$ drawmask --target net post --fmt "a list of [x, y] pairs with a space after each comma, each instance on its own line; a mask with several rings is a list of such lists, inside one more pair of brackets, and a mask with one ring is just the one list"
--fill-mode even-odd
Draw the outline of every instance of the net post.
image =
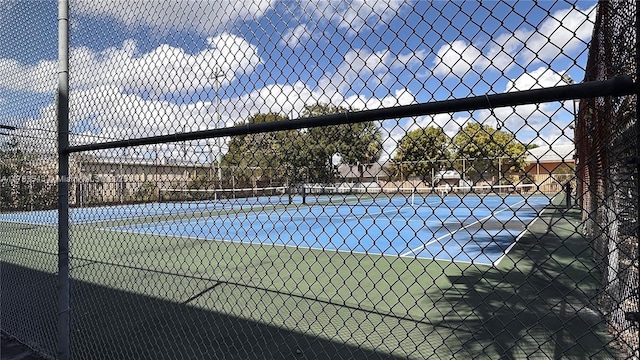
[[306, 188], [303, 184], [302, 188], [301, 193], [302, 191], [302, 204], [306, 204]]
[[411, 206], [415, 206], [415, 191], [416, 193], [415, 187], [414, 187], [411, 192]]

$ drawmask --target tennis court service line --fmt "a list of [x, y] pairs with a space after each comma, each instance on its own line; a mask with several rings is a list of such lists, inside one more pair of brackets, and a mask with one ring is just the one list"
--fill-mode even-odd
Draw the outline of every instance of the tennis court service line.
[[439, 237], [430, 241], [419, 247], [399, 255], [402, 257], [406, 257], [412, 254], [417, 255], [416, 251], [421, 251], [431, 244], [438, 242], [443, 239], [448, 237], [452, 237], [458, 232], [472, 226], [485, 221], [489, 219], [497, 214], [505, 211], [511, 209], [511, 207], [518, 205], [527, 201], [525, 199], [502, 209], [492, 213], [489, 215], [483, 218], [459, 228], [454, 231]]
[[[548, 208], [549, 207], [545, 207], [540, 213], [536, 218], [531, 221], [522, 232], [518, 235], [513, 243], [506, 249], [505, 250], [503, 255], [497, 260], [493, 263], [494, 266], [498, 266], [500, 262], [501, 262], [517, 243], [531, 228], [536, 221], [541, 218], [541, 216]], [[550, 200], [550, 204], [553, 204], [557, 196], [557, 195]]]
[[540, 217], [547, 209], [548, 208], [544, 208], [536, 218], [531, 221], [521, 233], [517, 236], [515, 240], [510, 246], [505, 249], [504, 253], [499, 259], [494, 262], [493, 263], [494, 266], [498, 266], [499, 264], [506, 256], [523, 236], [529, 231], [531, 227]]

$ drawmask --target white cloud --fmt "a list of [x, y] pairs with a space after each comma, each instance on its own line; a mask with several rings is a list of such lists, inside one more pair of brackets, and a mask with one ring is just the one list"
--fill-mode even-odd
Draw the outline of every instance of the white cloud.
[[314, 100], [317, 96], [311, 89], [301, 82], [297, 82], [292, 85], [276, 84], [270, 85], [246, 95], [238, 99], [240, 103], [244, 104], [244, 110], [249, 115], [257, 113], [266, 113], [271, 112], [285, 114], [291, 118], [295, 118], [299, 117], [305, 105], [318, 102]]
[[[164, 101], [150, 100], [133, 93], [126, 93], [121, 87], [112, 85], [101, 85], [74, 92], [71, 101], [72, 129], [80, 124], [88, 124], [92, 131], [80, 130], [82, 134], [72, 136], [72, 144], [151, 136], [215, 128], [219, 126], [229, 126], [245, 121], [251, 114], [272, 112], [284, 114], [292, 118], [298, 118], [305, 105], [323, 102], [363, 110], [412, 104], [416, 102], [415, 95], [407, 89], [398, 89], [384, 98], [366, 97], [361, 94], [345, 97], [340, 91], [328, 92], [322, 88], [312, 88], [300, 81], [293, 84], [273, 84], [234, 98], [222, 98], [217, 104], [210, 101], [179, 105]], [[419, 117], [415, 119], [389, 120], [380, 123], [383, 139], [383, 160], [393, 156], [398, 143], [405, 133], [417, 127], [440, 126], [452, 137], [468, 121], [472, 120], [496, 127], [499, 123], [504, 128], [516, 133], [522, 141], [548, 142], [567, 141], [573, 136], [568, 126], [568, 116], [557, 116], [561, 114], [568, 115], [558, 104], [541, 104], [484, 110], [473, 113], [443, 114]], [[549, 69], [542, 67], [508, 82], [504, 91], [524, 90], [563, 84], [561, 75]], [[345, 59], [361, 69], [368, 69], [369, 73], [383, 72], [397, 62], [397, 57], [391, 56], [389, 52], [355, 52]], [[179, 154], [205, 162], [209, 152], [225, 151], [227, 145], [208, 147], [205, 140], [191, 143], [186, 156], [184, 144], [168, 144], [163, 152], [167, 157]], [[38, 119], [33, 119], [24, 125], [28, 128], [55, 130], [55, 107], [51, 105], [43, 109]], [[78, 53], [93, 58], [131, 60], [135, 50], [129, 42], [121, 48], [109, 50], [111, 55], [95, 54], [85, 49], [78, 49]], [[179, 64], [182, 53], [171, 58]], [[155, 148], [143, 148], [148, 153], [155, 152]], [[224, 123], [218, 125], [218, 118]]]
[[517, 53], [518, 50], [522, 48], [523, 44], [518, 38], [525, 38], [522, 34], [528, 31], [517, 30], [513, 33], [505, 33], [500, 35], [494, 39], [491, 39], [488, 45], [486, 46], [487, 50], [485, 57], [490, 68], [499, 71], [508, 71], [514, 64], [514, 57]]
[[[135, 94], [124, 94], [115, 86], [101, 86], [85, 90], [77, 91], [70, 99], [70, 144], [76, 145], [169, 134], [198, 129], [203, 124], [208, 128], [215, 127], [216, 114], [211, 103], [200, 103], [185, 105], [178, 105], [163, 101], [147, 100]], [[25, 146], [29, 146], [34, 136], [51, 139], [39, 141], [39, 148], [55, 148], [55, 131], [56, 127], [55, 104], [50, 104], [40, 110], [39, 117], [27, 120], [22, 126], [21, 135], [24, 135]], [[167, 154], [184, 145], [182, 144], [161, 145]], [[147, 155], [157, 150], [156, 145], [137, 149]], [[206, 143], [202, 141], [192, 148], [191, 153], [202, 152]], [[112, 156], [121, 150], [101, 152]]]
[[[101, 86], [76, 92], [71, 99], [71, 128], [78, 128], [79, 124], [89, 125], [91, 131], [83, 130], [81, 135], [72, 135], [72, 144], [150, 136], [215, 128], [219, 126], [230, 126], [245, 121], [251, 114], [272, 112], [284, 114], [292, 118], [298, 118], [305, 105], [329, 101], [337, 105], [364, 110], [412, 104], [416, 102], [415, 96], [407, 89], [399, 89], [384, 98], [366, 97], [361, 95], [345, 97], [340, 92], [326, 93], [318, 89], [313, 89], [301, 82], [291, 84], [273, 84], [238, 97], [221, 99], [217, 105], [210, 101], [179, 105], [163, 101], [145, 99], [135, 94], [127, 94], [113, 86]], [[569, 114], [557, 104], [540, 104], [478, 111], [473, 113], [440, 114], [407, 119], [388, 120], [379, 123], [383, 136], [383, 161], [393, 156], [399, 142], [407, 132], [418, 127], [441, 126], [449, 136], [454, 136], [461, 127], [471, 120], [496, 127], [499, 122], [505, 128], [517, 134], [522, 141], [539, 143], [566, 142], [573, 137], [572, 131], [568, 128]], [[180, 156], [204, 162], [209, 161], [209, 153], [225, 152], [228, 139], [224, 139], [222, 144], [208, 146], [206, 140], [190, 142], [188, 147], [181, 143], [167, 144], [161, 151], [167, 158]], [[505, 90], [520, 90], [555, 84], [561, 78], [559, 74], [540, 67], [532, 72], [513, 79]], [[28, 122], [24, 127], [55, 130], [55, 107], [51, 105], [42, 110], [39, 118]], [[150, 147], [137, 149], [148, 154], [156, 152], [157, 148]]]
[[295, 48], [300, 45], [303, 44], [311, 38], [311, 31], [308, 26], [303, 24], [304, 25], [299, 25], [294, 28], [287, 31], [283, 36], [279, 43], [282, 46], [287, 46], [291, 48]]
[[272, 8], [276, 0], [191, 0], [179, 4], [173, 1], [155, 0], [114, 0], [102, 2], [93, 0], [78, 0], [72, 2], [72, 11], [96, 17], [107, 16], [117, 19], [129, 27], [145, 24], [154, 28], [164, 30], [189, 28], [202, 33], [214, 33], [222, 31], [236, 21], [247, 21], [261, 18], [268, 10]]
[[540, 25], [537, 31], [524, 31], [515, 33], [515, 37], [526, 45], [519, 54], [518, 57], [523, 63], [528, 63], [535, 59], [546, 61], [553, 59], [562, 53], [566, 53], [580, 47], [585, 47], [592, 34], [592, 30], [596, 14], [595, 5], [585, 10], [575, 9], [565, 9], [556, 11]]
[[[383, 98], [346, 98], [339, 93], [329, 94], [315, 91], [300, 82], [291, 85], [279, 84], [270, 85], [239, 97], [222, 99], [218, 104], [209, 101], [178, 105], [163, 101], [145, 99], [138, 95], [123, 93], [119, 88], [112, 86], [102, 86], [76, 91], [70, 102], [70, 122], [72, 131], [71, 140], [72, 145], [169, 134], [208, 129], [224, 126], [231, 126], [245, 121], [251, 114], [272, 112], [284, 114], [292, 118], [299, 118], [305, 105], [317, 103], [329, 96], [332, 103], [344, 106], [356, 106], [360, 109], [371, 109], [411, 104], [415, 102], [415, 96], [406, 89], [396, 90], [393, 94]], [[149, 156], [157, 151], [161, 151], [163, 157], [180, 156], [204, 162], [209, 162], [209, 152], [217, 153], [226, 151], [228, 138], [223, 140], [219, 147], [213, 140], [208, 145], [206, 140], [190, 142], [188, 146], [182, 143], [164, 144], [161, 150], [157, 147], [140, 147], [136, 149], [140, 157]], [[51, 135], [55, 130], [55, 105], [52, 104], [42, 109], [38, 118], [31, 119], [22, 126], [27, 129], [43, 129], [50, 139], [49, 147], [54, 146], [54, 141]], [[399, 131], [392, 120], [380, 123], [383, 135], [384, 150], [383, 159], [394, 151], [397, 139], [390, 138], [392, 132]], [[24, 130], [25, 134], [38, 132], [35, 130]]]
[[[521, 105], [513, 107], [506, 107], [476, 111], [473, 117], [474, 121], [508, 130], [517, 135], [520, 140], [525, 142], [548, 143], [554, 143], [558, 141], [567, 141], [573, 137], [573, 130], [568, 127], [573, 119], [573, 103], [569, 102], [561, 102]], [[531, 72], [523, 74], [517, 78], [507, 82], [504, 92], [520, 91], [566, 85], [561, 74], [545, 67], [540, 67]]]
[[460, 114], [445, 113], [433, 115], [421, 116], [416, 119], [415, 124], [411, 126], [408, 130], [409, 131], [419, 128], [425, 128], [430, 126], [443, 128], [446, 134], [452, 137], [457, 134], [461, 127], [463, 127], [471, 118], [470, 114], [466, 113]]
[[408, 2], [401, 0], [389, 0], [385, 1], [379, 0], [306, 0], [301, 2], [301, 5], [306, 12], [310, 12], [310, 17], [314, 22], [329, 21], [336, 25], [338, 28], [343, 29], [352, 34], [357, 33], [366, 26], [374, 27], [381, 26], [388, 24], [391, 19], [397, 16], [403, 6], [410, 6], [412, 1]]
[[426, 50], [418, 50], [401, 54], [395, 54], [388, 50], [382, 50], [375, 52], [365, 49], [357, 49], [348, 51], [334, 73], [328, 74], [319, 80], [318, 87], [327, 93], [336, 92], [343, 93], [350, 90], [356, 90], [360, 87], [364, 87], [371, 91], [382, 85], [389, 89], [394, 87], [394, 83], [399, 80], [391, 74], [391, 70], [398, 70], [414, 66], [422, 63], [428, 54]]
[[[336, 73], [324, 79], [325, 83], [312, 87], [300, 81], [290, 84], [272, 84], [232, 98], [220, 98], [217, 103], [209, 101], [178, 105], [146, 96], [150, 94], [165, 94], [169, 92], [199, 90], [214, 86], [214, 62], [229, 76], [221, 80], [223, 86], [244, 71], [248, 72], [262, 62], [255, 48], [243, 39], [229, 34], [223, 34], [208, 40], [212, 47], [195, 54], [188, 54], [180, 48], [162, 45], [145, 54], [140, 54], [135, 40], [127, 40], [120, 46], [96, 52], [84, 47], [74, 48], [71, 52], [72, 81], [71, 112], [71, 126], [77, 134], [72, 135], [72, 144], [144, 137], [215, 128], [224, 124], [218, 124], [218, 118], [227, 126], [244, 121], [252, 114], [273, 112], [285, 114], [291, 118], [299, 118], [306, 104], [329, 103], [357, 109], [371, 109], [409, 104], [415, 102], [415, 96], [406, 89], [399, 89], [383, 98], [353, 94], [348, 98], [330, 82], [336, 78], [367, 82], [379, 85], [391, 70], [414, 66], [423, 62], [428, 53], [423, 50], [396, 55], [388, 51], [353, 50], [346, 54]], [[43, 109], [41, 116], [24, 125], [28, 128], [55, 129], [53, 116], [55, 108], [51, 105]], [[207, 145], [200, 141], [196, 147], [202, 149]]]
[[26, 65], [12, 59], [0, 59], [0, 88], [12, 90], [33, 92], [40, 93], [52, 93], [56, 91], [57, 85], [57, 60], [43, 60], [33, 65]]
[[542, 66], [529, 73], [525, 73], [514, 80], [509, 80], [506, 85], [505, 92], [517, 91], [521, 91], [539, 88], [547, 88], [562, 85], [566, 85], [566, 82], [562, 80], [562, 75], [546, 67]]
[[487, 67], [488, 61], [477, 48], [461, 40], [457, 40], [452, 43], [441, 46], [437, 52], [436, 57], [433, 62], [433, 74], [447, 76], [451, 74], [458, 77], [462, 77], [474, 69], [479, 73]]
[[[433, 126], [441, 127], [449, 137], [455, 136], [461, 128], [471, 121], [506, 130], [516, 134], [517, 138], [525, 143], [550, 144], [570, 143], [573, 138], [573, 131], [569, 126], [573, 118], [573, 110], [571, 102], [561, 103], [530, 104], [512, 107], [505, 107], [475, 111], [471, 113], [466, 112], [429, 115], [401, 121], [387, 121], [383, 123], [383, 131], [389, 136], [385, 137], [384, 147], [385, 151], [391, 158], [399, 142], [404, 135], [411, 130]], [[529, 73], [524, 74], [507, 82], [504, 91], [518, 91], [546, 87], [566, 85], [561, 74], [544, 67], [540, 67]]]
[[[196, 90], [228, 85], [243, 73], [250, 73], [263, 61], [258, 54], [257, 48], [238, 36], [225, 33], [208, 39], [210, 47], [192, 55], [186, 53], [183, 49], [164, 44], [145, 54], [139, 54], [135, 40], [126, 40], [121, 47], [107, 49], [98, 53], [84, 47], [72, 49], [70, 55], [70, 66], [72, 70], [71, 85], [83, 89], [105, 85], [117, 86], [127, 91], [147, 92], [154, 96], [174, 92]], [[219, 77], [216, 84], [216, 73]]]
[[537, 61], [551, 62], [561, 54], [568, 54], [580, 48], [586, 48], [591, 36], [596, 13], [595, 6], [583, 10], [576, 8], [564, 9], [555, 11], [535, 29], [521, 28], [508, 33], [504, 33], [489, 41], [486, 45], [481, 47], [477, 44], [471, 44], [463, 40], [458, 40], [442, 45], [438, 50], [433, 63], [433, 74], [444, 76], [454, 75], [460, 78], [469, 73], [472, 69], [479, 74], [488, 69], [496, 70], [502, 72], [507, 71], [517, 63], [524, 67]]
[[[529, 73], [525, 73], [513, 80], [508, 81], [505, 88], [505, 92], [531, 90], [529, 89], [546, 88], [567, 85], [567, 83], [561, 74], [543, 66], [542, 66]], [[566, 109], [567, 112], [572, 112], [572, 105], [570, 101], [565, 102], [561, 102], [560, 106], [556, 103], [547, 103], [522, 105], [514, 107], [514, 113], [521, 119], [525, 119], [529, 124], [543, 121], [547, 121], [552, 117], [559, 107]]]

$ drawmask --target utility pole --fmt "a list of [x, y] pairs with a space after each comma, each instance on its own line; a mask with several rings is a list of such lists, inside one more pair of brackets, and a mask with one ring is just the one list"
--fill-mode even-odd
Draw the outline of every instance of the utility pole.
[[[219, 66], [215, 66], [213, 75], [214, 77], [214, 83], [215, 91], [214, 96], [215, 116], [214, 120], [216, 128], [220, 128], [219, 102], [219, 97], [220, 83], [219, 79], [225, 75], [221, 70]], [[222, 156], [221, 151], [220, 137], [216, 138], [217, 153], [216, 158], [217, 166], [217, 170], [218, 188], [222, 188], [221, 160]]]

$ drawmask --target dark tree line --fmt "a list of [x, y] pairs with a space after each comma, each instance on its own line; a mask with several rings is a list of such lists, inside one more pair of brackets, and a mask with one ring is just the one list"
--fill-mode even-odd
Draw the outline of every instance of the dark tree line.
[[[232, 138], [229, 144], [229, 150], [222, 159], [221, 164], [227, 173], [225, 179], [232, 178], [236, 187], [277, 184], [288, 184], [300, 182], [331, 183], [335, 179], [337, 169], [334, 159], [339, 157], [340, 163], [355, 166], [377, 162], [382, 154], [382, 134], [374, 122], [339, 125], [305, 129], [246, 135]], [[344, 112], [348, 109], [324, 104], [306, 106], [302, 113], [303, 117], [316, 116]], [[257, 123], [289, 120], [286, 116], [270, 113], [268, 114], [256, 114], [247, 119], [247, 123]]]
[[514, 134], [510, 132], [496, 129], [488, 125], [471, 122], [464, 127], [452, 138], [447, 135], [442, 128], [431, 126], [410, 131], [401, 139], [397, 152], [393, 159], [393, 172], [397, 179], [405, 180], [410, 177], [417, 177], [429, 182], [433, 181], [433, 174], [437, 171], [454, 169], [463, 174], [465, 178], [473, 182], [495, 179], [502, 179], [505, 173], [516, 172], [524, 169], [526, 146], [516, 139]]
[[[234, 188], [276, 186], [303, 182], [310, 183], [334, 183], [338, 177], [337, 166], [338, 162], [352, 167], [361, 178], [367, 165], [379, 162], [383, 151], [381, 131], [374, 121], [368, 122], [237, 136], [230, 140], [228, 152], [222, 157], [221, 164], [223, 182], [222, 186]], [[451, 138], [441, 127], [431, 126], [410, 131], [400, 140], [395, 155], [391, 160], [391, 177], [399, 181], [417, 177], [432, 183], [434, 172], [455, 169], [471, 181], [502, 179], [505, 174], [523, 169], [526, 146], [516, 139], [513, 133], [474, 122], [470, 122]], [[303, 117], [324, 115], [345, 112], [345, 108], [327, 104], [306, 105], [302, 113]], [[290, 120], [286, 116], [275, 113], [259, 113], [248, 117], [246, 123], [259, 123]], [[206, 181], [198, 178], [193, 187], [202, 187]]]
[[39, 155], [28, 153], [18, 147], [18, 143], [14, 137], [6, 141], [0, 143], [0, 211], [30, 210], [54, 209], [57, 202], [57, 185], [55, 179], [51, 174], [55, 174], [55, 170], [49, 169], [53, 163]]

